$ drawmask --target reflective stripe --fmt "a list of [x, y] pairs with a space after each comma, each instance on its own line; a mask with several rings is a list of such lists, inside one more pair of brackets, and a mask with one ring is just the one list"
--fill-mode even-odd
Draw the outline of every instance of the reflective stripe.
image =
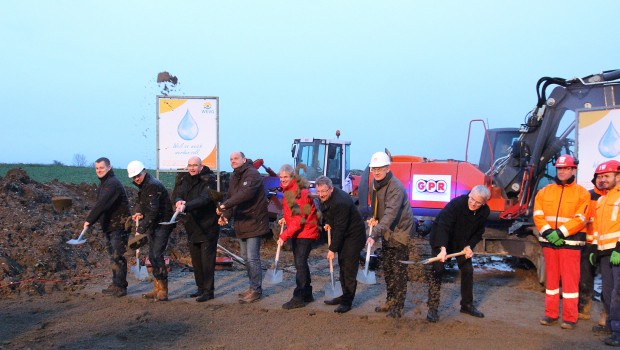
[[544, 211], [540, 210], [535, 210], [533, 214], [535, 216], [540, 215], [540, 216], [544, 215]]
[[558, 289], [552, 290], [546, 289], [546, 294], [549, 295], [555, 295], [559, 294], [559, 287]]
[[574, 293], [564, 293], [563, 291], [562, 296], [562, 297], [566, 299], [573, 298], [578, 298], [579, 294], [578, 292]]
[[579, 213], [574, 216], [578, 218], [583, 222], [587, 221], [586, 220], [585, 216]]
[[614, 249], [616, 246], [617, 242], [610, 242], [612, 243], [602, 244], [598, 244], [598, 250], [605, 251], [603, 250]]
[[551, 229], [551, 226], [547, 224], [548, 225], [544, 225], [541, 229], [541, 232], [543, 232], [549, 229]]
[[569, 232], [564, 225], [563, 225], [559, 227], [559, 229], [565, 237], [569, 236], [570, 235]]
[[598, 236], [598, 240], [601, 241], [613, 240], [617, 241], [620, 237], [620, 231], [615, 231], [617, 232], [612, 232], [604, 234]]
[[549, 222], [567, 222], [571, 220], [570, 218], [561, 217], [551, 216], [545, 216], [545, 220]]
[[617, 221], [618, 212], [619, 206], [618, 206], [620, 202], [620, 198], [615, 202], [614, 203], [614, 207], [612, 211], [611, 220], [612, 221]]

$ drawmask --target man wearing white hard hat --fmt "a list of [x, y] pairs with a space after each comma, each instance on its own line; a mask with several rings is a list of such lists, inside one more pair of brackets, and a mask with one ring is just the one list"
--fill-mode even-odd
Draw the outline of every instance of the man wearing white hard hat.
[[386, 303], [375, 308], [375, 312], [387, 312], [387, 317], [401, 318], [407, 290], [407, 267], [399, 261], [409, 259], [409, 252], [408, 248], [409, 240], [414, 228], [414, 220], [407, 194], [403, 185], [392, 173], [390, 169], [391, 159], [385, 152], [377, 152], [372, 155], [369, 167], [373, 177], [371, 211], [372, 217], [367, 221], [373, 232], [366, 242], [372, 246], [379, 237], [383, 240], [382, 251], [383, 249], [382, 264], [385, 274], [387, 293]]
[[[165, 263], [164, 254], [173, 225], [162, 225], [158, 223], [168, 221], [172, 215], [172, 206], [169, 194], [163, 184], [157, 179], [148, 174], [143, 163], [137, 160], [129, 163], [127, 167], [128, 177], [133, 179], [133, 183], [139, 188], [138, 199], [136, 204], [135, 213], [132, 217], [133, 221], [139, 223], [136, 230], [136, 234], [148, 238], [149, 250], [149, 260], [151, 264], [154, 278], [154, 290], [141, 296], [156, 301], [168, 301], [168, 275]], [[143, 240], [130, 245], [131, 249], [136, 249], [145, 242]]]

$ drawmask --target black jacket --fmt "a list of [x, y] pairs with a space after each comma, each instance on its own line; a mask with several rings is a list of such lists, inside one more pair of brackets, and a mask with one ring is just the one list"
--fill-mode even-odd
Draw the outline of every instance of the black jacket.
[[192, 176], [188, 173], [184, 174], [174, 191], [176, 195], [175, 202], [182, 201], [186, 201], [185, 210], [186, 216], [182, 219], [190, 241], [196, 243], [205, 241], [209, 239], [217, 239], [219, 231], [218, 216], [216, 213], [216, 201], [210, 197], [208, 190], [214, 190], [213, 172], [205, 165], [199, 174]]
[[263, 178], [258, 171], [254, 168], [250, 159], [246, 159], [246, 163], [234, 170], [231, 176], [227, 197], [223, 204], [227, 210], [224, 212], [224, 216], [230, 220], [231, 215], [234, 219], [234, 229], [238, 238], [244, 239], [261, 236], [269, 232], [268, 202], [266, 196], [263, 184]]
[[100, 184], [97, 189], [97, 196], [96, 203], [90, 212], [86, 220], [91, 225], [99, 221], [101, 225], [103, 232], [110, 232], [120, 230], [124, 230], [125, 222], [130, 215], [128, 198], [125, 189], [120, 181], [114, 174], [111, 168], [106, 175], [100, 179]]
[[169, 221], [173, 213], [170, 197], [164, 185], [157, 179], [147, 172], [141, 185], [135, 185], [139, 188], [138, 199], [135, 212], [143, 214], [143, 218], [139, 221], [138, 234], [144, 234], [149, 233], [153, 230], [156, 229], [160, 222]]
[[357, 245], [361, 250], [366, 240], [365, 226], [362, 218], [350, 195], [338, 188], [334, 187], [330, 198], [326, 201], [321, 203], [321, 210], [324, 223], [331, 225], [331, 244], [328, 249], [333, 252], [339, 252], [343, 249], [344, 245]]
[[470, 210], [468, 204], [468, 195], [462, 195], [451, 200], [441, 211], [435, 220], [432, 227], [429, 242], [432, 248], [446, 247], [447, 253], [457, 252], [461, 251], [464, 247], [469, 246], [473, 250], [475, 246], [482, 238], [485, 228], [485, 224], [490, 212], [490, 208], [486, 204], [475, 211]]

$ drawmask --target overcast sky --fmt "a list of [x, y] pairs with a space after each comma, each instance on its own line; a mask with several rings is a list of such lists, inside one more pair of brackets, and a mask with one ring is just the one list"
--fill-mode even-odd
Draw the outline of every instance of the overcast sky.
[[[84, 154], [89, 163], [102, 155], [110, 158], [114, 167], [125, 168], [128, 162], [137, 158], [153, 169], [156, 163], [156, 97], [163, 87], [156, 82], [157, 73], [166, 70], [179, 79], [169, 94], [181, 96], [217, 96], [220, 100], [220, 169], [229, 171], [228, 155], [235, 150], [243, 150], [249, 158], [261, 158], [274, 170], [289, 161], [292, 139], [302, 137], [333, 138], [338, 128], [343, 138], [352, 141], [352, 168], [364, 168], [373, 152], [387, 148], [394, 154], [413, 154], [439, 159], [464, 159], [469, 119], [485, 119], [490, 127], [518, 127], [536, 102], [535, 83], [543, 76], [573, 78], [620, 68], [616, 14], [620, 11], [620, 1], [480, 1], [336, 1], [273, 0], [269, 1], [46, 1], [6, 1], [0, 10], [0, 61], [4, 78], [0, 88], [3, 105], [0, 117], [0, 163], [52, 163], [55, 159], [71, 166], [75, 154]], [[482, 139], [477, 137], [471, 160], [476, 160]]]

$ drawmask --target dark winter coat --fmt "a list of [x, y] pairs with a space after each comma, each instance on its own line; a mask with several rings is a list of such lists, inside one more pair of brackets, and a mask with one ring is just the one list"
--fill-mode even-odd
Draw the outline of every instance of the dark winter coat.
[[372, 235], [373, 238], [381, 237], [388, 242], [395, 241], [407, 246], [415, 228], [415, 224], [407, 193], [401, 182], [390, 171], [384, 179], [380, 181], [373, 180], [372, 204], [372, 208], [373, 217], [378, 220], [378, 224], [373, 228]]
[[90, 212], [86, 220], [91, 226], [99, 220], [103, 232], [110, 232], [120, 230], [124, 230], [126, 220], [130, 217], [129, 204], [127, 195], [125, 189], [120, 181], [114, 174], [111, 168], [104, 177], [100, 179], [100, 184], [97, 189], [97, 196], [96, 203]]
[[489, 206], [485, 204], [475, 211], [470, 210], [468, 204], [468, 195], [462, 195], [450, 201], [441, 211], [435, 220], [431, 230], [429, 242], [432, 248], [446, 247], [448, 253], [458, 252], [463, 250], [467, 245], [473, 250], [476, 245], [482, 238], [485, 228], [485, 224], [490, 212]]
[[212, 237], [216, 239], [219, 232], [218, 217], [216, 213], [216, 200], [210, 196], [210, 190], [214, 190], [213, 185], [216, 183], [213, 181], [214, 173], [206, 166], [203, 167], [200, 173], [192, 176], [188, 173], [184, 174], [180, 182], [177, 186], [174, 191], [176, 195], [175, 202], [181, 201], [185, 201], [185, 211], [186, 215], [182, 220], [189, 237], [190, 242], [196, 243], [203, 242]]
[[353, 245], [357, 247], [362, 248], [366, 240], [365, 226], [362, 218], [350, 195], [338, 188], [334, 188], [330, 197], [320, 205], [324, 223], [329, 224], [331, 228], [331, 244], [328, 249], [333, 252], [339, 252], [343, 249], [344, 245]]
[[146, 172], [143, 182], [139, 185], [136, 185], [139, 189], [137, 202], [135, 212], [143, 214], [143, 218], [140, 220], [137, 232], [140, 234], [146, 234], [157, 228], [160, 222], [169, 221], [173, 214], [171, 202], [168, 192], [162, 183], [157, 179]]
[[234, 222], [234, 228], [237, 237], [243, 239], [261, 236], [269, 232], [268, 203], [263, 185], [263, 178], [258, 171], [254, 168], [250, 159], [247, 159], [245, 163], [233, 171], [231, 177], [226, 199], [223, 204], [226, 209], [223, 214], [228, 219], [233, 216]]

